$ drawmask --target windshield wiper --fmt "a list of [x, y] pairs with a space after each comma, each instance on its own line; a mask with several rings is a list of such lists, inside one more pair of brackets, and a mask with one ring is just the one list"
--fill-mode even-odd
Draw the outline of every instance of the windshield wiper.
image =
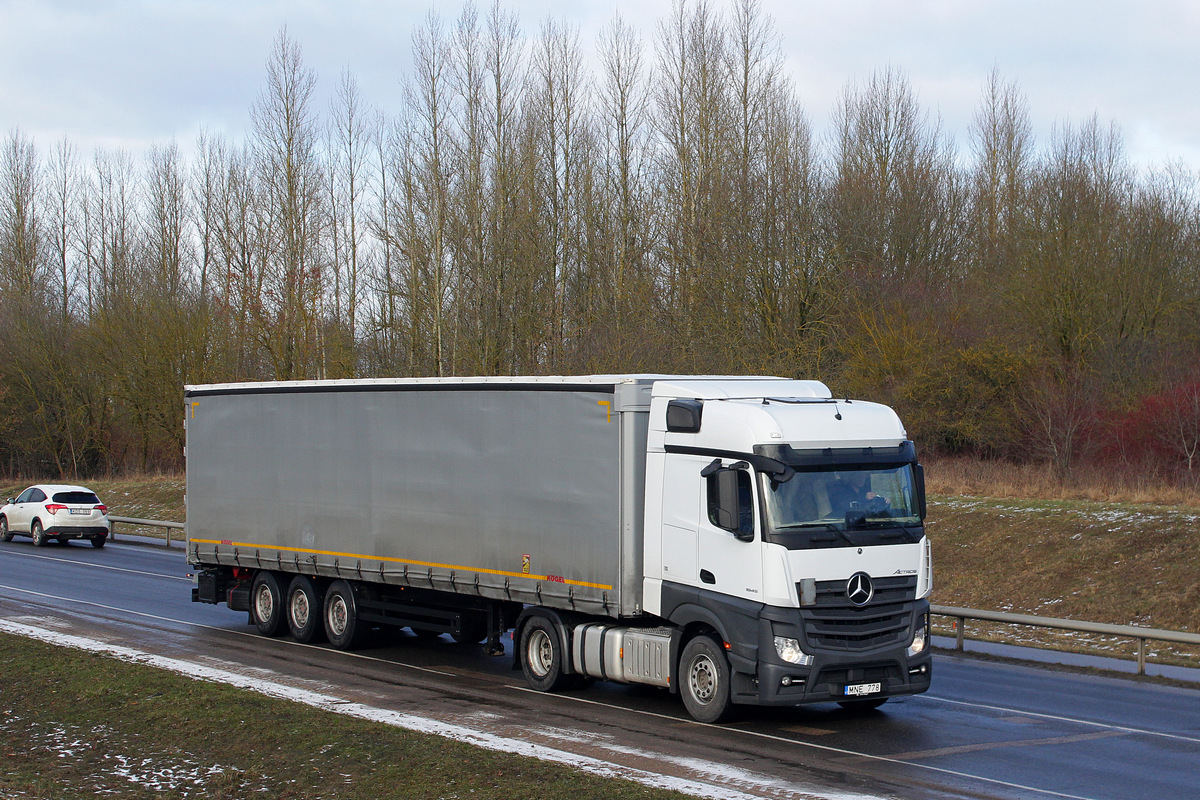
[[[800, 523], [800, 524], [784, 527], [793, 528], [808, 528], [823, 527], [828, 531], [835, 533], [848, 544], [853, 545], [856, 543], [844, 529], [833, 523]], [[837, 537], [812, 537], [812, 541], [816, 542], [835, 541]]]
[[910, 523], [903, 523], [893, 522], [892, 524], [898, 527], [899, 530], [884, 531], [878, 534], [878, 537], [882, 539], [901, 538], [907, 539], [911, 542], [920, 541], [916, 531], [917, 525]]

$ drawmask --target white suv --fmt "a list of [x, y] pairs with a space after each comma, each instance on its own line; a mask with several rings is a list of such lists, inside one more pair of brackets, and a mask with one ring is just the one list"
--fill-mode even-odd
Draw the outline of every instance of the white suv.
[[71, 539], [87, 538], [95, 548], [103, 547], [109, 535], [110, 529], [106, 506], [102, 504], [96, 494], [85, 487], [70, 485], [41, 484], [28, 487], [15, 499], [9, 498], [0, 510], [0, 541], [8, 542], [17, 534], [32, 536], [35, 546], [43, 546], [51, 537], [64, 544]]

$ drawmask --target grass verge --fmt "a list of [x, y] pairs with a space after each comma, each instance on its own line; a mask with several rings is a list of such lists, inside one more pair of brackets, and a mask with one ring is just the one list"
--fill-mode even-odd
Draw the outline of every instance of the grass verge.
[[[938, 604], [1182, 631], [1200, 631], [1200, 548], [1195, 535], [1200, 519], [1200, 511], [1185, 507], [1071, 500], [1046, 501], [944, 496], [931, 499], [928, 527], [934, 551], [934, 602]], [[987, 638], [1010, 643], [1129, 658], [1137, 653], [1133, 640], [973, 622], [967, 624], [970, 638]], [[1193, 667], [1200, 665], [1197, 648], [1180, 645], [1148, 643], [1151, 660]]]
[[187, 678], [166, 671], [0, 633], [0, 662], [5, 664], [3, 708], [0, 712], [0, 796], [7, 798], [77, 798], [111, 795], [132, 799], [225, 798], [263, 797], [283, 800], [409, 798], [681, 798], [681, 794], [597, 776], [529, 758], [488, 751], [438, 737], [351, 718], [243, 690]]

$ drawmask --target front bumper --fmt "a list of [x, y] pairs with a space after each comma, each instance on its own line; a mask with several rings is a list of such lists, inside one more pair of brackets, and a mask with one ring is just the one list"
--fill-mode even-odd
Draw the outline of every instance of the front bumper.
[[[756, 662], [738, 664], [739, 659], [732, 658], [735, 674], [735, 702], [768, 706], [792, 706], [819, 702], [869, 700], [922, 693], [929, 689], [932, 675], [932, 662], [928, 631], [928, 600], [909, 601], [904, 612], [909, 621], [890, 641], [852, 649], [835, 649], [816, 644], [805, 635], [810, 630], [800, 609], [767, 609], [761, 622]], [[795, 638], [812, 661], [806, 665], [791, 664], [779, 657], [774, 646], [774, 636]], [[847, 695], [845, 687], [879, 683], [879, 691], [866, 695]], [[925, 627], [925, 648], [911, 657], [908, 653], [914, 634]]]

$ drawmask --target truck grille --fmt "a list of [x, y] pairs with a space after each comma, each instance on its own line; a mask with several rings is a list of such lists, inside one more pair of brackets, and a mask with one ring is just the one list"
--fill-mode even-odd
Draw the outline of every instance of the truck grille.
[[816, 605], [802, 609], [806, 637], [812, 645], [827, 649], [845, 651], [861, 651], [904, 641], [908, 632], [914, 605], [917, 580], [917, 576], [891, 576], [873, 579], [874, 595], [868, 604], [862, 607], [854, 606], [846, 595], [846, 580], [822, 581], [816, 583]]

